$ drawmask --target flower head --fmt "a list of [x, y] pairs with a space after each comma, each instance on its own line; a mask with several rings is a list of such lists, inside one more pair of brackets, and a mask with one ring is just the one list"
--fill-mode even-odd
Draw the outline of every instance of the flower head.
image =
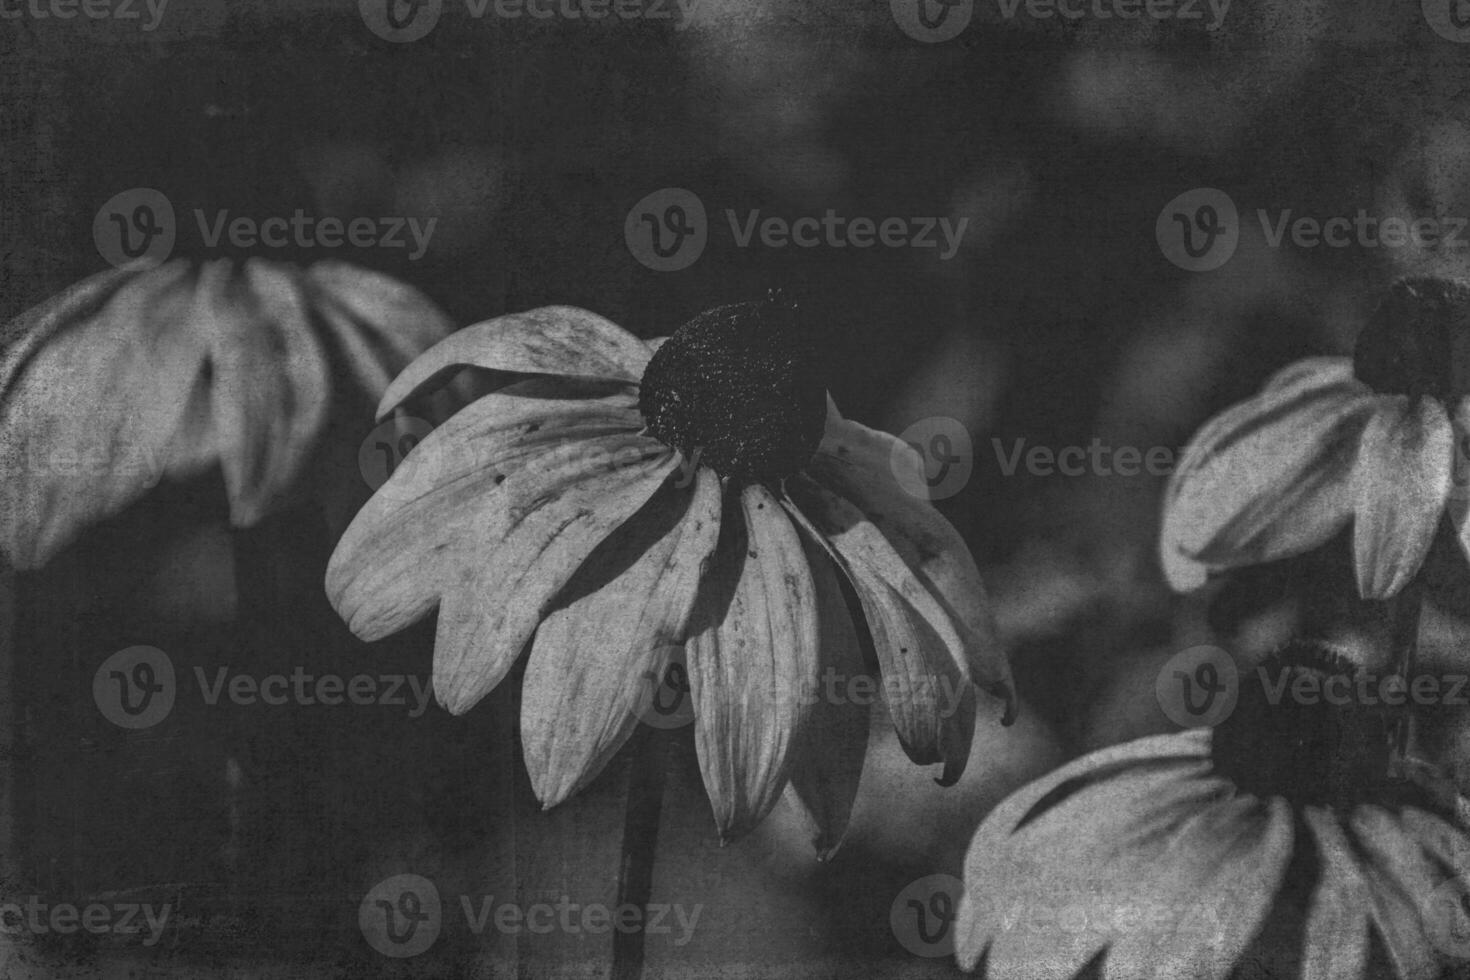
[[188, 479], [214, 467], [222, 471], [234, 525], [252, 526], [292, 489], [325, 427], [340, 378], [332, 367], [341, 362], [363, 394], [375, 399], [401, 367], [451, 329], [447, 319], [419, 292], [378, 274], [333, 261], [302, 269], [254, 259], [242, 263], [173, 261], [151, 269], [127, 268], [96, 274], [6, 325], [0, 348], [0, 549], [17, 568], [34, 568], [49, 561], [87, 527], [121, 512], [163, 479]]
[[1295, 556], [1323, 545], [1351, 524], [1357, 585], [1363, 598], [1384, 599], [1397, 594], [1420, 570], [1447, 514], [1461, 549], [1470, 554], [1470, 512], [1456, 493], [1456, 446], [1470, 437], [1470, 285], [1438, 279], [1405, 279], [1396, 283], [1359, 336], [1353, 357], [1318, 357], [1292, 364], [1272, 378], [1258, 395], [1224, 412], [1196, 433], [1167, 489], [1160, 546], [1165, 576], [1181, 592], [1201, 586], [1210, 573]]
[[327, 569], [328, 594], [353, 631], [369, 641], [393, 633], [438, 608], [433, 680], [437, 698], [453, 713], [465, 713], [505, 678], [529, 643], [520, 724], [526, 762], [539, 799], [554, 806], [593, 780], [637, 727], [640, 697], [684, 646], [701, 769], [721, 832], [732, 837], [763, 819], [787, 785], [819, 827], [819, 848], [835, 847], [847, 822], [863, 754], [865, 709], [820, 696], [823, 673], [866, 673], [865, 650], [877, 654], [887, 706], [903, 745], [917, 764], [944, 763], [944, 781], [957, 780], [971, 750], [976, 684], [1009, 700], [1012, 688], [977, 571], [959, 535], [929, 504], [903, 493], [890, 461], [918, 467], [918, 457], [891, 437], [843, 419], [828, 404], [814, 352], [792, 307], [774, 299], [707, 311], [664, 340], [646, 344], [602, 317], [579, 309], [551, 306], [462, 329], [423, 355], [396, 380], [379, 407], [385, 414], [450, 370], [471, 365], [525, 378], [470, 404], [425, 438], [356, 518]]
[[1455, 809], [1437, 795], [1388, 778], [1387, 720], [1366, 704], [1298, 703], [1266, 686], [1354, 676], [1351, 663], [1317, 644], [1294, 644], [1266, 662], [1240, 692], [1240, 705], [1220, 727], [1145, 738], [1087, 755], [1008, 797], [983, 823], [968, 852], [956, 937], [960, 966], [996, 977], [1069, 978], [1102, 964], [1096, 975], [1111, 978], [1341, 977], [1448, 977], [1464, 942], [1446, 938], [1470, 935], [1470, 915], [1457, 902], [1470, 872], [1470, 836]]

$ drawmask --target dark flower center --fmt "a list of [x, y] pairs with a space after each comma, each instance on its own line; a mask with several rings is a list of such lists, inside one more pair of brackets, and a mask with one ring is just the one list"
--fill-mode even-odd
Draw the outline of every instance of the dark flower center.
[[1213, 759], [1216, 769], [1245, 792], [1262, 797], [1280, 796], [1298, 805], [1346, 806], [1383, 796], [1389, 775], [1390, 721], [1377, 701], [1359, 691], [1357, 668], [1326, 643], [1295, 639], [1243, 677], [1236, 710], [1213, 731]]
[[724, 476], [759, 481], [777, 481], [800, 470], [814, 455], [825, 429], [826, 395], [814, 343], [792, 304], [775, 297], [763, 301], [728, 305], [705, 311], [679, 328], [652, 357], [641, 381], [640, 408], [651, 435]]
[[1426, 394], [1449, 404], [1470, 390], [1470, 283], [1436, 278], [1404, 278], [1395, 282], [1358, 337], [1354, 354], [1354, 368], [1356, 377], [1380, 393], [1409, 395], [1416, 398]]

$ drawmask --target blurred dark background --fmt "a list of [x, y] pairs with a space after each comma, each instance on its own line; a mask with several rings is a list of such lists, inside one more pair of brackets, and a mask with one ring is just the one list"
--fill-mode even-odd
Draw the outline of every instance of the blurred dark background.
[[[912, 960], [886, 930], [889, 901], [912, 878], [955, 868], [969, 831], [999, 795], [1065, 756], [1165, 725], [1148, 687], [1162, 656], [1213, 637], [1263, 647], [1288, 628], [1290, 587], [1273, 578], [1224, 613], [1167, 595], [1153, 557], [1161, 476], [1005, 474], [997, 453], [1028, 446], [1181, 447], [1204, 417], [1253, 391], [1270, 371], [1307, 352], [1345, 352], [1385, 283], [1410, 271], [1464, 272], [1470, 247], [1272, 247], [1255, 216], [1470, 215], [1470, 48], [1434, 31], [1419, 0], [1236, 0], [1216, 30], [1199, 21], [1006, 18], [996, 0], [978, 3], [958, 38], [927, 44], [901, 31], [886, 1], [702, 0], [691, 19], [606, 21], [472, 19], [456, 1], [424, 39], [393, 44], [370, 31], [353, 3], [174, 0], [154, 32], [110, 21], [0, 20], [0, 318], [8, 318], [105, 265], [91, 237], [94, 213], [116, 193], [140, 186], [163, 191], [181, 217], [176, 255], [230, 255], [199, 240], [189, 213], [409, 216], [439, 220], [427, 251], [339, 247], [330, 255], [395, 274], [422, 289], [462, 324], [550, 302], [588, 307], [646, 337], [665, 335], [699, 310], [784, 287], [797, 295], [829, 352], [832, 390], [845, 414], [895, 433], [932, 416], [958, 419], [974, 440], [974, 476], [940, 507], [968, 538], [995, 597], [1030, 713], [1013, 740], [979, 753], [965, 784], [945, 796], [880, 740], [855, 840], [831, 869], [810, 870], [779, 826], [757, 841], [713, 853], [691, 789], [664, 886], [735, 909], [671, 969], [792, 969], [854, 976], [850, 963], [897, 962], [943, 976], [948, 961]], [[76, 547], [54, 568], [12, 581], [7, 809], [14, 877], [78, 895], [199, 880], [210, 894], [235, 888], [230, 933], [199, 926], [173, 956], [333, 962], [348, 975], [384, 966], [350, 936], [353, 902], [312, 894], [264, 914], [250, 895], [291, 895], [309, 881], [360, 893], [373, 875], [426, 867], [466, 888], [500, 853], [535, 854], [540, 834], [586, 838], [585, 817], [536, 814], [512, 748], [512, 703], [459, 723], [443, 717], [263, 720], [184, 719], [143, 747], [91, 732], [85, 693], [96, 660], [132, 642], [167, 643], [206, 663], [228, 651], [293, 665], [309, 647], [349, 676], [365, 655], [312, 593], [329, 541], [291, 514], [242, 541], [193, 493], [152, 501]], [[724, 209], [766, 214], [969, 219], [960, 250], [737, 247]], [[637, 262], [623, 238], [634, 203], [667, 186], [693, 190], [710, 213], [710, 245], [687, 270], [658, 273]], [[1190, 273], [1170, 263], [1154, 234], [1164, 204], [1202, 186], [1223, 190], [1240, 210], [1238, 249], [1219, 269]], [[294, 571], [261, 594], [237, 580], [242, 551], [265, 548]], [[373, 651], [400, 669], [427, 671], [428, 633]], [[244, 766], [255, 800], [232, 819], [229, 765]], [[460, 975], [478, 953], [443, 949], [433, 975]], [[579, 883], [610, 871], [566, 863], [537, 872]], [[256, 253], [308, 265], [327, 250], [283, 249]], [[150, 832], [170, 842], [168, 862], [144, 845]], [[71, 964], [79, 974], [107, 961], [92, 951]], [[138, 861], [111, 865], [97, 856], [132, 850]], [[530, 962], [497, 949], [494, 964]]]

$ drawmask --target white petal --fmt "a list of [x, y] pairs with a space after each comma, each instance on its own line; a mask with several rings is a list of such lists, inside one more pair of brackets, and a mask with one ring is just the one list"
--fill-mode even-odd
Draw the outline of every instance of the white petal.
[[810, 570], [798, 536], [777, 500], [763, 487], [753, 484], [742, 489], [738, 505], [727, 510], [714, 561], [701, 594], [687, 653], [697, 752], [704, 781], [722, 838], [730, 839], [749, 830], [770, 812], [786, 784], [791, 751], [809, 712], [808, 702], [818, 680], [817, 602]]
[[637, 432], [642, 418], [621, 399], [558, 399], [522, 396], [537, 386], [530, 380], [476, 400], [422, 439], [354, 519], [335, 549], [325, 578], [328, 597], [354, 634], [371, 641], [398, 631], [430, 612], [444, 591], [484, 560], [507, 511], [499, 489], [508, 476], [551, 449], [598, 436]]
[[1314, 837], [1322, 871], [1311, 901], [1305, 924], [1302, 975], [1303, 980], [1349, 980], [1363, 977], [1368, 954], [1369, 926], [1368, 909], [1370, 900], [1367, 885], [1358, 867], [1359, 860], [1331, 811], [1317, 807], [1305, 807], [1302, 815]]
[[1443, 407], [1433, 398], [1421, 398], [1412, 407], [1407, 396], [1383, 398], [1364, 431], [1354, 472], [1355, 495], [1354, 546], [1358, 590], [1365, 599], [1384, 600], [1396, 594], [1415, 576], [1424, 561], [1444, 514], [1451, 487], [1454, 434]]
[[636, 434], [594, 437], [543, 455], [507, 478], [501, 487], [498, 510], [501, 515], [479, 569], [473, 569], [444, 595], [440, 608], [434, 652], [434, 687], [438, 698], [454, 715], [466, 712], [501, 681], [562, 589], [597, 546], [640, 509], [677, 467], [676, 459], [660, 444]]
[[593, 780], [639, 724], [635, 711], [649, 683], [663, 679], [672, 645], [682, 644], [695, 603], [702, 569], [712, 554], [719, 533], [722, 497], [719, 478], [711, 470], [700, 468], [691, 491], [666, 484], [651, 501], [648, 513], [628, 522], [596, 550], [569, 584], [557, 607], [537, 630], [522, 687], [521, 731], [524, 754], [534, 791], [545, 806], [555, 806]]
[[552, 306], [504, 316], [461, 329], [425, 352], [395, 379], [379, 403], [380, 418], [447, 372], [468, 366], [511, 373], [557, 375], [637, 384], [651, 355], [646, 344], [605, 318], [575, 307]]

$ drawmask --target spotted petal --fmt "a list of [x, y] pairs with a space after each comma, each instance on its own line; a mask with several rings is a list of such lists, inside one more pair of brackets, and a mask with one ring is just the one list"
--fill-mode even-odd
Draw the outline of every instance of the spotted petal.
[[1354, 546], [1358, 590], [1364, 598], [1380, 600], [1393, 596], [1413, 578], [1424, 562], [1444, 514], [1451, 487], [1454, 441], [1451, 425], [1442, 405], [1433, 398], [1422, 398], [1412, 405], [1406, 396], [1382, 397], [1363, 434], [1353, 478], [1355, 499]]
[[586, 310], [564, 306], [550, 306], [500, 317], [461, 329], [422, 354], [395, 379], [379, 404], [378, 417], [384, 416], [419, 391], [459, 368], [473, 367], [517, 374], [569, 376], [630, 384], [638, 383], [651, 355], [647, 345], [610, 321]]
[[1260, 394], [1222, 413], [1194, 436], [1166, 491], [1160, 543], [1161, 562], [1172, 587], [1183, 592], [1201, 586], [1210, 571], [1277, 560], [1299, 554], [1326, 542], [1349, 522], [1355, 500], [1352, 473], [1358, 439], [1380, 400], [1353, 378], [1346, 359], [1315, 359], [1308, 367], [1294, 366], [1279, 374]]
[[808, 702], [819, 678], [817, 597], [800, 539], [775, 498], [761, 485], [748, 485], [727, 511], [714, 561], [701, 597], [687, 651], [691, 696], [696, 720], [695, 741], [703, 779], [721, 835], [728, 840], [758, 824], [777, 802], [786, 783], [792, 750], [809, 714]]
[[696, 599], [702, 570], [712, 554], [719, 533], [722, 497], [719, 478], [711, 470], [700, 468], [691, 492], [666, 483], [643, 512], [627, 523], [597, 549], [569, 584], [557, 608], [537, 630], [522, 689], [521, 730], [526, 763], [537, 797], [548, 807], [562, 802], [593, 780], [640, 723], [636, 711], [649, 686], [663, 680], [672, 646], [682, 643]]
[[510, 475], [502, 485], [493, 527], [485, 531], [488, 545], [479, 568], [467, 569], [441, 600], [434, 654], [434, 688], [439, 701], [455, 715], [471, 709], [502, 680], [560, 592], [597, 546], [638, 511], [677, 468], [676, 458], [660, 444], [643, 436], [623, 434], [594, 437], [544, 454]]

